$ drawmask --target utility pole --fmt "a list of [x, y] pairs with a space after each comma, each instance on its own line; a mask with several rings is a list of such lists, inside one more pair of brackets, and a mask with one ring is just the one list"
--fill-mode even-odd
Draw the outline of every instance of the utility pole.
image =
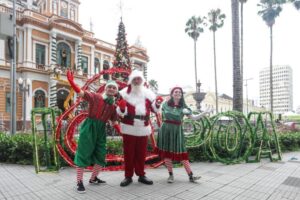
[[10, 123], [10, 132], [12, 135], [16, 133], [16, 0], [13, 0], [13, 55], [11, 61], [11, 104]]
[[249, 80], [253, 80], [253, 78], [247, 78], [249, 79], [244, 79], [246, 90], [246, 112], [248, 116], [248, 82]]

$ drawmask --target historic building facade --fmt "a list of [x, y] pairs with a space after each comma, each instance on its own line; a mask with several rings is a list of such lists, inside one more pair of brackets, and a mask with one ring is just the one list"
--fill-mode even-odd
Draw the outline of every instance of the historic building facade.
[[[94, 37], [94, 33], [84, 29], [78, 21], [80, 1], [76, 0], [21, 0], [17, 6], [17, 79], [22, 79], [25, 86], [21, 91], [21, 84], [17, 89], [17, 131], [22, 128], [22, 122], [25, 117], [27, 123], [30, 124], [30, 112], [33, 107], [46, 107], [50, 105], [50, 92], [54, 87], [56, 91], [55, 99], [59, 107], [63, 110], [63, 103], [71, 90], [66, 82], [65, 69], [71, 69], [75, 71], [76, 82], [81, 85], [89, 78], [103, 70], [112, 67], [112, 63], [114, 59], [115, 45]], [[10, 110], [10, 69], [11, 67], [9, 53], [10, 49], [6, 40], [0, 39], [0, 123], [3, 122], [6, 128], [9, 128]], [[146, 49], [134, 45], [129, 47], [129, 51], [133, 65], [141, 69], [146, 73], [148, 60], [149, 60]], [[12, 13], [12, 2], [8, 0], [0, 0], [0, 13]], [[62, 81], [54, 82], [55, 86], [51, 83], [54, 69], [60, 69], [62, 72], [61, 77]]]

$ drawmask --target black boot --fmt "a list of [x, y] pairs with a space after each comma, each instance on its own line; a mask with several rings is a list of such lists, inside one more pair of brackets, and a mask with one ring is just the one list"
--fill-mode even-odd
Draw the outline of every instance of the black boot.
[[132, 178], [130, 177], [131, 178], [126, 177], [125, 178], [120, 184], [121, 187], [123, 187], [127, 186], [132, 183]]
[[153, 181], [149, 179], [145, 176], [141, 176], [138, 178], [138, 182], [140, 182], [144, 184], [151, 185], [153, 184]]
[[188, 173], [189, 179], [189, 181], [194, 183], [202, 177], [200, 176], [193, 176], [193, 175], [192, 171], [189, 175]]
[[85, 191], [86, 193], [85, 188], [83, 184], [82, 180], [78, 182], [77, 185], [76, 191], [79, 193], [85, 193]]

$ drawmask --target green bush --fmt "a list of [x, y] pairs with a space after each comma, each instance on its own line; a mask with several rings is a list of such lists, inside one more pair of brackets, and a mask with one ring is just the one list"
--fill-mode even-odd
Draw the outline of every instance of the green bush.
[[[18, 134], [11, 136], [0, 133], [0, 162], [12, 163], [23, 164], [33, 164], [33, 139], [31, 134]], [[291, 151], [296, 151], [300, 150], [300, 132], [285, 132], [283, 133], [278, 133], [279, 142], [281, 147], [282, 152]], [[107, 138], [107, 153], [110, 154], [119, 155], [123, 154], [122, 144], [122, 140], [118, 139], [113, 139]], [[197, 148], [188, 149], [189, 157], [191, 161], [207, 161], [208, 159], [202, 146]], [[45, 160], [46, 150], [44, 142], [42, 137], [37, 137], [37, 141], [39, 152], [39, 159], [41, 165], [45, 165]], [[64, 160], [60, 156], [60, 163], [62, 167], [67, 165]], [[52, 149], [54, 145], [53, 140], [47, 144]], [[53, 151], [51, 150], [47, 153], [50, 153], [50, 156], [53, 156]], [[72, 159], [74, 157], [68, 152], [68, 153]], [[108, 163], [108, 165], [112, 165], [115, 163]], [[271, 148], [274, 148], [273, 144]]]

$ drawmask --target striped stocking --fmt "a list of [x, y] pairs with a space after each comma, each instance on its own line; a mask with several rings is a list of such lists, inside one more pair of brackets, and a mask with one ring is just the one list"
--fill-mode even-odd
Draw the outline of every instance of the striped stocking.
[[93, 168], [92, 174], [90, 180], [94, 180], [98, 175], [101, 168], [101, 166], [96, 164], [95, 164]]
[[172, 160], [167, 158], [164, 159], [165, 165], [167, 168], [169, 173], [173, 173], [173, 169]]
[[79, 182], [83, 180], [83, 178], [84, 168], [76, 167], [77, 177], [77, 182]]
[[191, 174], [192, 171], [191, 170], [190, 164], [188, 160], [182, 160], [181, 162], [184, 166], [185, 169], [189, 176], [190, 173]]

